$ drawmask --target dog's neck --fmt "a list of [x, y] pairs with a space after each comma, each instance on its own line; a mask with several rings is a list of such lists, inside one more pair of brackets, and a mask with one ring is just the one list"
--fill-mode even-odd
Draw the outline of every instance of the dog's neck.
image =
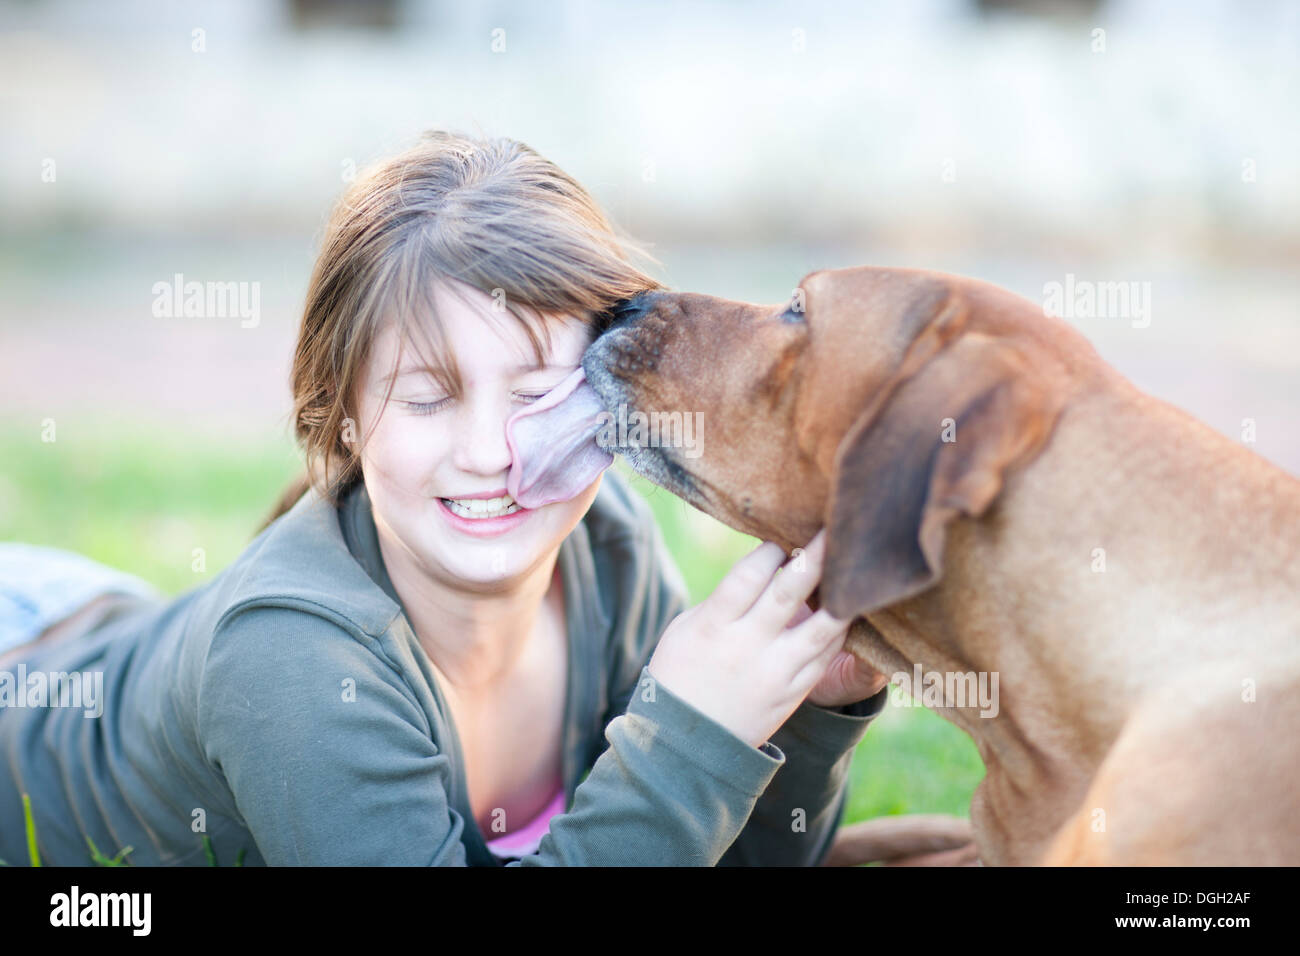
[[1281, 519], [1300, 505], [1300, 483], [1176, 409], [1141, 396], [1125, 383], [1071, 403], [1040, 457], [1008, 478], [994, 509], [978, 520], [957, 520], [949, 530], [942, 578], [935, 588], [866, 617], [878, 635], [857, 634], [867, 660], [890, 675], [936, 674], [946, 687], [949, 674], [969, 674], [998, 691], [994, 709], [984, 699], [935, 708], [972, 736], [989, 770], [971, 812], [989, 844], [981, 849], [987, 862], [1030, 863], [1073, 810], [1130, 713], [1155, 683], [1171, 681], [1188, 668], [1221, 660], [1226, 681], [1263, 673], [1264, 661], [1297, 654], [1294, 636], [1300, 580], [1296, 535]]

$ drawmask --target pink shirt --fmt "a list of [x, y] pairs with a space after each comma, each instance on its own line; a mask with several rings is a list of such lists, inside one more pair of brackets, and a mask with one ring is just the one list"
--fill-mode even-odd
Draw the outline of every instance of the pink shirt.
[[564, 788], [560, 787], [548, 805], [534, 818], [522, 827], [495, 839], [486, 842], [487, 847], [496, 857], [519, 857], [536, 852], [541, 839], [548, 831], [551, 818], [564, 812], [565, 808], [565, 797]]

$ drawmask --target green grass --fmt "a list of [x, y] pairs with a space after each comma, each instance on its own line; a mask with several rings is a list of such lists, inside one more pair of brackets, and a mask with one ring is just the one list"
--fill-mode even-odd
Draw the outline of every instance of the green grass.
[[984, 767], [972, 740], [965, 734], [926, 708], [887, 706], [874, 721], [855, 752], [850, 772], [850, 789], [844, 822], [854, 822], [879, 816], [907, 813], [947, 813], [968, 817], [972, 792], [984, 776]]
[[105, 424], [60, 425], [54, 442], [43, 442], [38, 423], [21, 427], [9, 422], [0, 427], [0, 538], [76, 551], [108, 565], [137, 574], [172, 596], [206, 581], [238, 557], [283, 486], [300, 470], [296, 453], [287, 439], [252, 442]]
[[[236, 440], [181, 431], [162, 431], [107, 422], [60, 427], [55, 442], [42, 442], [39, 425], [0, 422], [0, 538], [72, 550], [138, 575], [173, 596], [209, 580], [238, 556], [285, 485], [300, 469], [298, 456], [289, 439]], [[969, 813], [970, 796], [984, 773], [975, 746], [966, 735], [925, 709], [888, 706], [873, 723], [854, 756], [846, 823], [896, 813]], [[707, 596], [735, 561], [758, 545], [758, 540], [730, 530], [632, 473], [619, 461], [615, 466], [648, 501], [695, 602]], [[202, 549], [204, 568], [196, 571], [196, 549]], [[94, 857], [109, 859], [92, 848]]]

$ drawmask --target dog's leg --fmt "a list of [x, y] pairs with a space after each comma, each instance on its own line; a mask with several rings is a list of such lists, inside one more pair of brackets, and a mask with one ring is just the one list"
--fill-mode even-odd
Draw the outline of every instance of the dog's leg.
[[1300, 770], [1300, 744], [1293, 730], [1300, 725], [1300, 705], [1296, 688], [1264, 678], [1244, 692], [1240, 684], [1254, 669], [1225, 662], [1152, 696], [1130, 720], [1103, 761], [1082, 804], [1054, 838], [1041, 862], [1045, 865], [1180, 866], [1300, 865], [1300, 825], [1292, 809]]
[[900, 862], [907, 857], [915, 864], [928, 865], [922, 862], [924, 857], [933, 857], [929, 865], [962, 865], [975, 857], [973, 837], [969, 821], [959, 817], [939, 814], [929, 815], [916, 814], [891, 817], [883, 817], [845, 826], [840, 829], [823, 866], [851, 866], [880, 861]]

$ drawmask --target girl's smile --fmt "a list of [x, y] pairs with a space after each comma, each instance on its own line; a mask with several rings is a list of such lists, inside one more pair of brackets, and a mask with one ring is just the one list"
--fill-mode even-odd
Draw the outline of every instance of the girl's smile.
[[[491, 497], [480, 497], [456, 500], [439, 498], [442, 514], [453, 528], [463, 533], [483, 537], [494, 537], [511, 531], [535, 514], [534, 510], [522, 508], [509, 497], [504, 488], [498, 493], [491, 493]], [[484, 506], [466, 507], [469, 501], [486, 502]]]

